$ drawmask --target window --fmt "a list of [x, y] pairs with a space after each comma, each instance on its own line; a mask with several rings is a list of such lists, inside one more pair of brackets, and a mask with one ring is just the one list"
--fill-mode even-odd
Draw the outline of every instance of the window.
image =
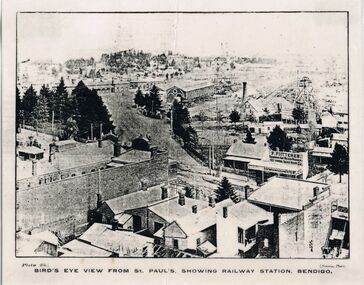
[[156, 232], [163, 227], [163, 224], [161, 223], [155, 222], [154, 225], [154, 232]]
[[202, 239], [198, 238], [196, 240], [197, 247], [200, 246], [201, 242], [201, 240]]
[[240, 228], [238, 228], [238, 242], [240, 243], [244, 243], [244, 230]]
[[173, 240], [173, 247], [174, 249], [178, 249], [178, 240], [174, 239]]
[[295, 235], [295, 240], [297, 243], [298, 239], [298, 234], [296, 230]]
[[263, 241], [263, 246], [264, 248], [268, 248], [269, 246], [269, 241], [266, 237]]

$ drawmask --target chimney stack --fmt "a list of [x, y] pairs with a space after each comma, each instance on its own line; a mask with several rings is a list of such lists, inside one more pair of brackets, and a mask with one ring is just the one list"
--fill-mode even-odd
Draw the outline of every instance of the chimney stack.
[[247, 184], [244, 188], [244, 193], [245, 191], [244, 195], [245, 193], [244, 197], [246, 201], [248, 198], [249, 187], [250, 188]]
[[197, 205], [193, 205], [192, 208], [192, 213], [197, 214]]
[[37, 176], [37, 160], [35, 159], [33, 160], [32, 161], [32, 176]]
[[114, 231], [118, 229], [118, 220], [114, 219], [113, 219], [111, 223], [112, 227], [113, 232]]
[[114, 148], [114, 155], [115, 157], [119, 157], [121, 154], [121, 144], [117, 142], [113, 144]]
[[214, 208], [216, 203], [215, 199], [212, 195], [210, 196], [209, 197], [209, 206], [213, 208]]
[[243, 82], [243, 96], [242, 100], [244, 101], [246, 97], [246, 94], [247, 90], [246, 92], [247, 87], [246, 89], [247, 85], [247, 82]]
[[180, 192], [179, 194], [178, 203], [179, 205], [184, 206], [185, 204], [185, 195], [184, 194]]
[[97, 208], [98, 208], [102, 205], [102, 201], [101, 194], [97, 193]]
[[163, 200], [167, 198], [168, 198], [168, 188], [166, 186], [162, 186], [161, 189], [161, 200]]
[[227, 218], [228, 216], [228, 208], [227, 207], [223, 207], [223, 218]]
[[313, 188], [313, 196], [316, 197], [318, 196], [319, 192], [319, 186], [318, 188], [317, 186]]

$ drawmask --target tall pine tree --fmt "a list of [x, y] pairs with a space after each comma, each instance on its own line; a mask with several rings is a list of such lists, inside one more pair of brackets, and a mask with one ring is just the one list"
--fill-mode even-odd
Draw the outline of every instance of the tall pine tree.
[[34, 108], [32, 114], [32, 118], [33, 122], [32, 125], [38, 128], [44, 128], [48, 120], [49, 115], [47, 101], [45, 93], [46, 95], [46, 90], [42, 88], [38, 97], [36, 106]]
[[279, 149], [279, 151], [286, 151], [286, 152], [291, 150], [293, 142], [292, 138], [288, 137], [286, 133], [277, 125], [270, 134], [267, 139], [270, 148], [273, 150]]
[[339, 183], [343, 182], [342, 181], [342, 175], [348, 173], [349, 171], [349, 156], [347, 151], [345, 147], [340, 144], [336, 143], [332, 154], [332, 158], [330, 163], [328, 166], [329, 170], [335, 173], [335, 174], [339, 174]]
[[148, 99], [146, 103], [146, 109], [153, 114], [157, 113], [156, 112], [161, 110], [162, 100], [161, 100], [158, 88], [157, 88], [154, 84], [149, 93]]
[[22, 102], [23, 107], [25, 124], [32, 124], [34, 120], [32, 116], [33, 116], [35, 106], [37, 105], [37, 97], [36, 92], [33, 87], [32, 84], [26, 91], [24, 94]]
[[240, 199], [237, 194], [232, 185], [226, 177], [223, 177], [221, 181], [218, 186], [217, 190], [215, 192], [216, 198], [216, 202], [219, 202], [224, 200], [230, 198], [236, 203], [239, 202]]
[[72, 92], [75, 104], [75, 118], [79, 131], [77, 136], [84, 138], [90, 137], [91, 129], [91, 124], [93, 124], [93, 133], [94, 137], [98, 138], [100, 133], [100, 124], [102, 124], [103, 133], [107, 133], [114, 130], [115, 128], [111, 120], [111, 116], [103, 102], [102, 98], [98, 95], [96, 90], [90, 90], [81, 80], [76, 87]]
[[57, 86], [55, 91], [54, 98], [54, 109], [55, 113], [54, 114], [55, 120], [56, 120], [62, 123], [65, 123], [69, 116], [66, 113], [65, 107], [68, 96], [68, 93], [64, 82], [63, 77], [61, 77], [60, 82]]

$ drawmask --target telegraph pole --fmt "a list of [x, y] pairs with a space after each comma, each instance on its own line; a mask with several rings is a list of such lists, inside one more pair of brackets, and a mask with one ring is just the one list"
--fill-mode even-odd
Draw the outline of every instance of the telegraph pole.
[[90, 128], [91, 126], [91, 140], [93, 140], [93, 124], [92, 122]]

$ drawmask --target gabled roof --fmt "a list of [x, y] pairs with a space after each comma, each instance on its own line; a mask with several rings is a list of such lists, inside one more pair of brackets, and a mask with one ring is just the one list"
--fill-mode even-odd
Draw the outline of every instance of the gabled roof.
[[141, 250], [145, 245], [153, 243], [153, 239], [128, 231], [116, 230], [112, 230], [111, 225], [96, 223], [94, 223], [79, 239], [86, 242], [105, 250], [118, 253], [122, 255], [126, 255], [130, 250], [133, 251]]
[[149, 204], [153, 203], [157, 201], [161, 200], [161, 185], [152, 187], [145, 191], [140, 191], [128, 194], [112, 199], [108, 200], [104, 202], [111, 210], [115, 215], [122, 213], [127, 210], [145, 207]]
[[319, 189], [319, 194], [323, 192], [328, 188], [328, 184], [316, 182], [312, 182], [307, 180], [290, 179], [274, 177], [253, 193], [252, 193], [248, 200], [253, 203], [268, 205], [275, 207], [286, 209], [294, 211], [299, 211], [303, 210], [303, 206], [308, 205], [314, 198], [313, 193], [313, 189], [317, 186]]
[[231, 199], [227, 199], [217, 203], [215, 207], [208, 207], [200, 211], [196, 214], [191, 213], [191, 214], [183, 217], [175, 221], [183, 231], [189, 236], [204, 230], [216, 224], [216, 214], [221, 212], [222, 208], [231, 206], [235, 204]]
[[44, 153], [44, 150], [34, 146], [30, 146], [28, 147], [19, 147], [18, 151], [21, 152], [32, 154], [39, 154]]
[[70, 256], [77, 257], [109, 257], [112, 253], [103, 249], [94, 246], [82, 241], [75, 239], [63, 245], [63, 246], [60, 251], [63, 252], [62, 258], [63, 257], [72, 257]]
[[231, 145], [226, 154], [228, 156], [234, 156], [248, 158], [258, 159], [262, 159], [268, 150], [268, 147], [266, 146], [262, 143], [258, 141], [257, 142], [256, 144], [251, 144], [245, 143], [240, 140], [237, 140], [236, 142]]
[[167, 89], [170, 89], [174, 87], [176, 87], [183, 90], [183, 91], [187, 92], [204, 88], [214, 86], [214, 84], [210, 82], [192, 81], [178, 81], [169, 88]]
[[246, 199], [228, 208], [228, 215], [235, 218], [238, 226], [243, 229], [247, 229], [252, 226], [260, 222], [265, 221], [272, 221], [272, 214], [255, 205], [250, 203]]
[[175, 220], [190, 214], [192, 213], [192, 206], [197, 205], [197, 211], [199, 211], [207, 207], [208, 207], [208, 202], [201, 200], [194, 199], [185, 197], [185, 205], [181, 206], [178, 202], [178, 196], [167, 200], [163, 200], [153, 205], [149, 206], [149, 210], [153, 212], [168, 222], [171, 222]]

